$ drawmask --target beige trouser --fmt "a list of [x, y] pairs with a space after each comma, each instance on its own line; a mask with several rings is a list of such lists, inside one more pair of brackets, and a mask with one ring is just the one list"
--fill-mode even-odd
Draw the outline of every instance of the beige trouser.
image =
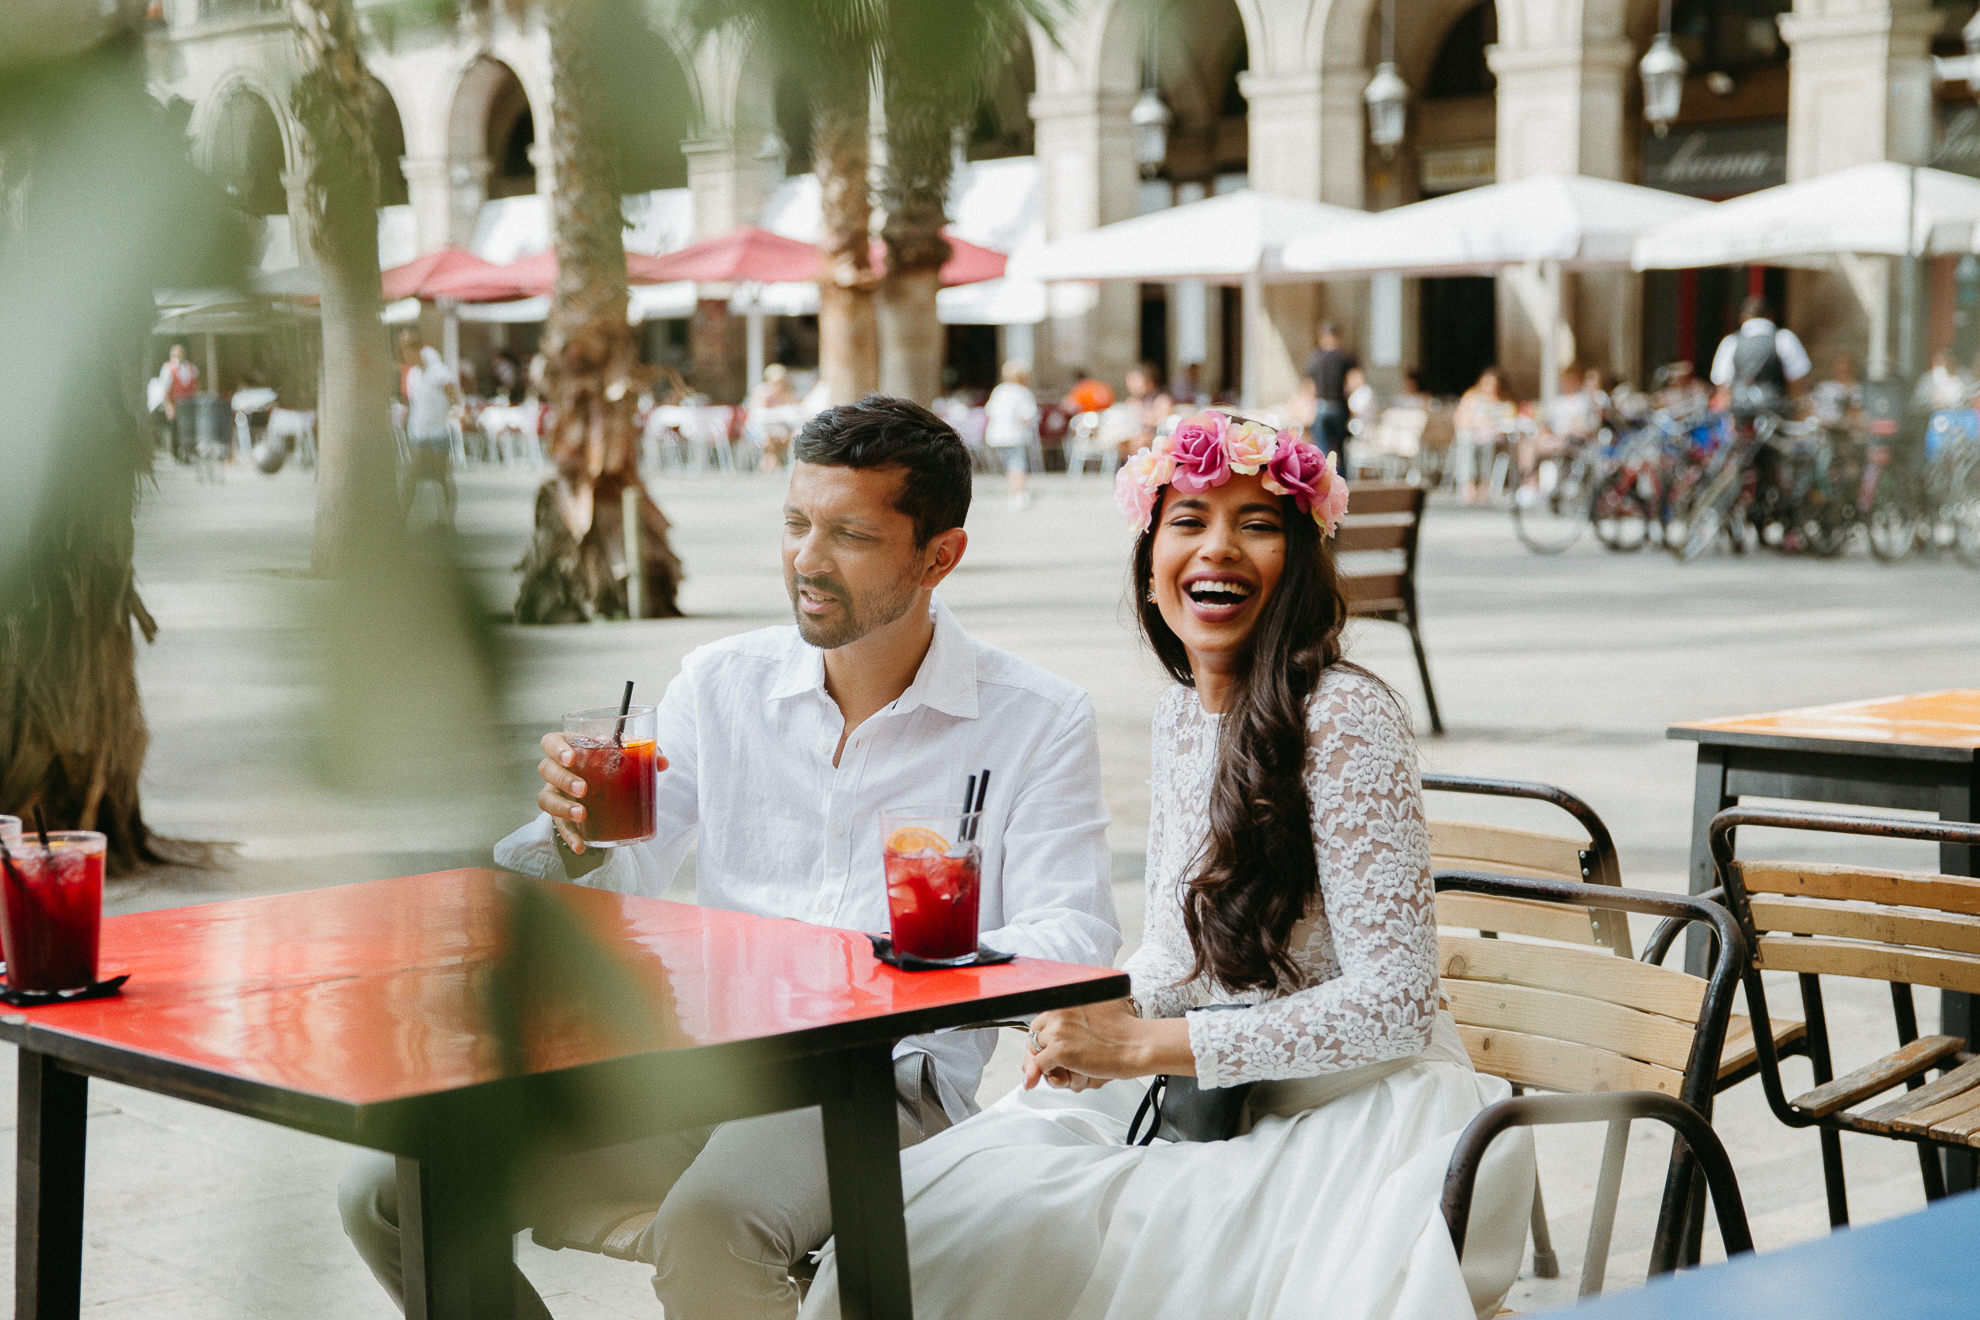
[[[570, 1204], [661, 1200], [659, 1212], [638, 1243], [639, 1256], [655, 1265], [653, 1286], [669, 1320], [747, 1320], [795, 1317], [801, 1298], [791, 1268], [832, 1236], [820, 1109], [812, 1107], [678, 1132], [555, 1159], [530, 1184], [513, 1209], [518, 1226]], [[380, 1283], [403, 1309], [396, 1161], [390, 1154], [368, 1151], [352, 1159], [339, 1188], [339, 1206], [346, 1233]], [[950, 1125], [935, 1094], [932, 1066], [925, 1055], [914, 1054], [895, 1061], [901, 1147], [913, 1145]]]

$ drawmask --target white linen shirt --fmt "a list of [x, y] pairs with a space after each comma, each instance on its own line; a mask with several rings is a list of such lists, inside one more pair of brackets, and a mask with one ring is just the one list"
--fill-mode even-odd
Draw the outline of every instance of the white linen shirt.
[[1732, 383], [1734, 354], [1737, 338], [1752, 335], [1774, 335], [1775, 353], [1780, 359], [1785, 379], [1791, 383], [1809, 374], [1811, 365], [1806, 349], [1794, 332], [1784, 327], [1778, 328], [1766, 318], [1750, 318], [1742, 323], [1736, 333], [1723, 337], [1715, 354], [1709, 378], [1714, 385], [1726, 385]]
[[[691, 845], [696, 848], [696, 902], [710, 907], [879, 933], [889, 928], [878, 811], [925, 805], [957, 811], [968, 775], [992, 771], [977, 842], [981, 845], [980, 941], [996, 949], [1065, 962], [1109, 967], [1121, 941], [1112, 899], [1096, 726], [1091, 700], [1076, 685], [968, 635], [937, 598], [931, 647], [907, 691], [853, 731], [835, 768], [832, 758], [845, 721], [824, 686], [823, 652], [803, 642], [792, 625], [733, 636], [690, 652], [657, 708], [658, 742], [670, 766], [657, 777], [657, 836], [647, 843], [609, 850], [606, 861], [579, 882], [622, 892], [658, 896], [667, 890]], [[974, 1096], [997, 1033], [981, 1031], [909, 1038], [894, 1052], [930, 1054], [945, 1110], [957, 1121], [976, 1110]], [[497, 844], [494, 859], [506, 868], [549, 879], [565, 878], [545, 813]]]

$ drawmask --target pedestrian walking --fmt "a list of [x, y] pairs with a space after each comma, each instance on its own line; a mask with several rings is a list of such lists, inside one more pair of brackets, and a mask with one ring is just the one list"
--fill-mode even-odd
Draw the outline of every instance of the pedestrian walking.
[[1350, 418], [1346, 380], [1348, 372], [1359, 367], [1358, 359], [1345, 348], [1338, 326], [1330, 321], [1322, 324], [1317, 335], [1317, 348], [1306, 365], [1306, 373], [1314, 382], [1317, 399], [1314, 440], [1322, 450], [1337, 457], [1337, 471], [1348, 472], [1347, 444]]
[[187, 358], [183, 344], [176, 343], [171, 346], [166, 363], [162, 366], [158, 378], [164, 385], [163, 408], [167, 422], [173, 426], [175, 452], [182, 459], [192, 453], [197, 443], [194, 408], [184, 406], [198, 391], [200, 375], [199, 368]]
[[416, 365], [406, 370], [404, 383], [408, 407], [407, 426], [410, 454], [400, 487], [402, 515], [409, 515], [420, 482], [429, 481], [439, 485], [443, 504], [442, 525], [450, 532], [454, 527], [457, 493], [451, 468], [452, 450], [451, 409], [460, 399], [457, 377], [434, 347], [420, 347]]
[[1036, 438], [1039, 411], [1036, 398], [1030, 387], [1030, 372], [1027, 364], [1014, 360], [1004, 363], [1001, 382], [987, 399], [985, 442], [1002, 459], [1006, 473], [1010, 509], [1019, 511], [1029, 507], [1032, 501], [1027, 488], [1030, 449]]

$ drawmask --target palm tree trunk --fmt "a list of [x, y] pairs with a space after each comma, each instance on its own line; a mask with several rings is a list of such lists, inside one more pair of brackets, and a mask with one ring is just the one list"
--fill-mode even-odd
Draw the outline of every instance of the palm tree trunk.
[[814, 70], [813, 169], [820, 183], [822, 216], [819, 333], [820, 367], [832, 404], [850, 403], [879, 387], [881, 359], [871, 263], [871, 205], [868, 189], [868, 81], [863, 63], [827, 60]]
[[952, 252], [942, 233], [952, 162], [953, 131], [949, 116], [942, 112], [939, 89], [928, 87], [918, 71], [890, 70], [886, 91], [887, 161], [884, 194], [887, 216], [882, 232], [887, 254], [887, 270], [880, 293], [882, 391], [929, 405], [941, 390], [946, 334], [937, 314], [936, 296], [940, 270]]
[[618, 172], [602, 131], [596, 76], [590, 68], [591, 14], [581, 0], [552, 0], [543, 7], [552, 64], [553, 226], [559, 269], [546, 335], [549, 452], [558, 474], [538, 492], [534, 540], [524, 559], [516, 613], [518, 623], [556, 623], [629, 614], [629, 575], [622, 515], [626, 491], [636, 492], [643, 617], [676, 617], [681, 565], [668, 544], [668, 522], [642, 485], [634, 410], [645, 376], [627, 320], [627, 281]]
[[294, 96], [298, 116], [308, 128], [305, 150], [310, 243], [322, 281], [321, 321], [322, 367], [318, 391], [318, 455], [311, 563], [317, 576], [336, 577], [347, 571], [351, 539], [397, 536], [396, 457], [386, 409], [394, 384], [389, 340], [382, 324], [376, 208], [376, 160], [370, 136], [371, 77], [365, 68], [353, 0], [290, 0], [304, 68]]

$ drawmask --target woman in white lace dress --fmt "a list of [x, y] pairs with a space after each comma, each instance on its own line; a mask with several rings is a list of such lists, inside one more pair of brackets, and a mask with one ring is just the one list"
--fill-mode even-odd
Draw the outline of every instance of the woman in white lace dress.
[[[1325, 538], [1346, 510], [1346, 488], [1312, 444], [1206, 412], [1131, 459], [1119, 477], [1120, 506], [1140, 527], [1133, 570], [1143, 634], [1177, 683], [1160, 701], [1154, 721], [1145, 934], [1131, 959], [1132, 998], [1036, 1019], [1023, 1089], [902, 1156], [915, 1304], [921, 1316], [1075, 1320], [1228, 1317], [1428, 1320], [1492, 1315], [1518, 1271], [1532, 1186], [1531, 1146], [1522, 1131], [1496, 1142], [1481, 1181], [1462, 1269], [1438, 1206], [1454, 1138], [1482, 1107], [1510, 1093], [1505, 1082], [1475, 1073], [1440, 998], [1433, 892], [1412, 733], [1398, 699], [1383, 683], [1340, 658], [1345, 605]], [[1152, 1074], [1193, 1075], [1203, 1088], [1252, 1083], [1242, 1134], [1225, 1141], [1126, 1145], [1129, 1124]], [[804, 1315], [837, 1316], [836, 1280], [828, 1253]]]

